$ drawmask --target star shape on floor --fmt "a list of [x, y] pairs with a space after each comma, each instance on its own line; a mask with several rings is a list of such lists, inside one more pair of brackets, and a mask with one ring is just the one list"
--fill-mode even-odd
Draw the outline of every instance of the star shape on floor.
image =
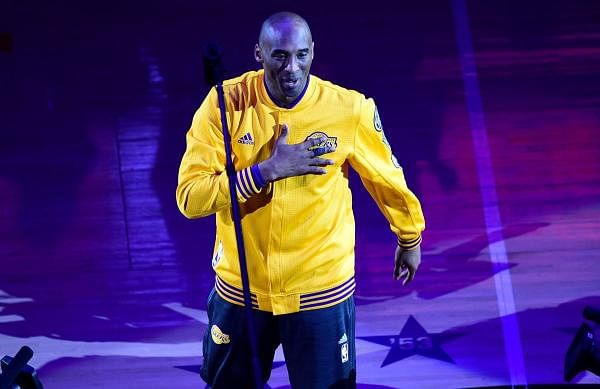
[[357, 338], [389, 347], [391, 348], [381, 365], [383, 367], [414, 355], [421, 355], [426, 357], [440, 360], [451, 363], [454, 363], [453, 359], [441, 348], [441, 344], [448, 341], [463, 335], [459, 333], [428, 333], [420, 323], [411, 315], [398, 335], [366, 336]]

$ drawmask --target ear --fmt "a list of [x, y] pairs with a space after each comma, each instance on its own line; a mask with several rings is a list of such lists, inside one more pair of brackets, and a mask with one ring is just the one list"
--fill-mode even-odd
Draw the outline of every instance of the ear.
[[312, 43], [311, 53], [312, 55], [311, 60], [314, 59], [314, 40]]
[[262, 64], [264, 61], [262, 54], [261, 48], [260, 48], [259, 44], [256, 44], [254, 50], [254, 55], [255, 59], [257, 62]]

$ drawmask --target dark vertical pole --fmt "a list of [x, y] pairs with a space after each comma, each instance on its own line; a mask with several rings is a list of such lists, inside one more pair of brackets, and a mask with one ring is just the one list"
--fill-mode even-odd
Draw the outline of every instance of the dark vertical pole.
[[254, 379], [254, 387], [257, 389], [262, 389], [262, 375], [257, 352], [258, 348], [252, 313], [252, 305], [249, 281], [241, 221], [241, 217], [240, 210], [237, 198], [236, 187], [237, 176], [233, 163], [231, 145], [231, 139], [227, 123], [225, 99], [222, 82], [223, 78], [223, 70], [220, 60], [220, 50], [215, 46], [210, 46], [205, 55], [205, 75], [210, 85], [216, 82], [216, 89], [218, 97], [221, 121], [224, 138], [224, 142], [226, 162], [225, 167], [229, 183], [229, 189], [232, 208], [232, 215], [235, 231], [242, 283], [246, 324], [248, 334], [247, 338], [250, 346], [252, 367]]

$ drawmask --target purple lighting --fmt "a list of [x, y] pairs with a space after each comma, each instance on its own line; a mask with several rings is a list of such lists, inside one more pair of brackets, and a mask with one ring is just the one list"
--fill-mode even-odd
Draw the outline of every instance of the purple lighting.
[[[484, 113], [477, 74], [474, 49], [472, 45], [466, 4], [464, 0], [453, 0], [453, 10], [456, 34], [462, 68], [465, 95], [472, 137], [474, 153], [478, 176], [486, 229], [488, 235], [490, 259], [495, 268], [507, 268], [508, 261], [505, 243], [501, 236], [502, 223], [498, 206], [495, 179], [491, 159]], [[527, 383], [519, 326], [517, 321], [514, 295], [510, 272], [508, 270], [495, 272], [494, 278], [499, 312], [503, 331], [507, 365], [510, 373], [510, 381], [512, 385], [526, 385]]]

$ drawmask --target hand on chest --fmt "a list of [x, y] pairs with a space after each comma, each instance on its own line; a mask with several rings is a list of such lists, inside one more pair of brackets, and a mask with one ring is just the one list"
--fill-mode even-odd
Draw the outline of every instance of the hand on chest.
[[318, 116], [299, 113], [281, 112], [276, 111], [265, 115], [248, 115], [236, 124], [232, 138], [234, 153], [241, 159], [248, 161], [252, 163], [263, 160], [269, 157], [275, 140], [279, 137], [284, 124], [288, 125], [288, 144], [298, 144], [313, 138], [325, 138], [326, 140], [313, 148], [324, 148], [335, 149], [335, 151], [327, 154], [327, 158], [334, 160], [336, 165], [340, 165], [345, 161], [353, 141], [351, 123], [333, 119], [324, 114]]

